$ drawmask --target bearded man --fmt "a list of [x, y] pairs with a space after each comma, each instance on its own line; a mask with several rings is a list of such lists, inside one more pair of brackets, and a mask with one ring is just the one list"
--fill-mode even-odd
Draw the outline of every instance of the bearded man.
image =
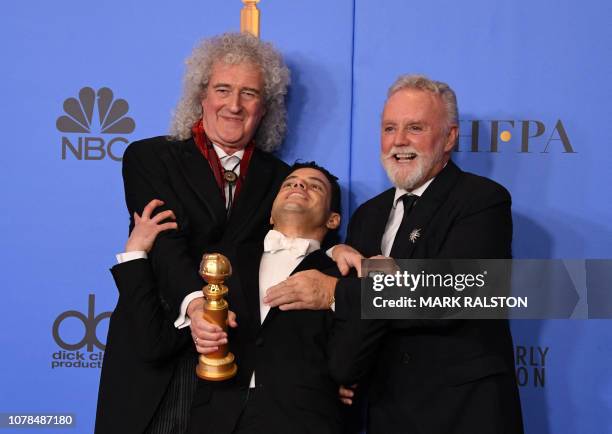
[[[344, 278], [313, 291], [317, 271], [307, 271], [308, 275], [296, 276], [268, 290], [265, 301], [282, 309], [319, 308], [325, 300], [336, 297], [335, 347], [330, 364], [332, 375], [339, 384], [350, 385], [368, 380], [368, 434], [418, 433], [423, 434], [519, 434], [523, 432], [520, 404], [514, 369], [513, 346], [507, 320], [361, 320], [360, 279]], [[332, 255], [341, 268], [358, 267], [362, 257], [384, 256], [399, 259], [479, 259], [510, 258], [512, 234], [511, 199], [506, 189], [491, 180], [460, 170], [449, 158], [458, 138], [458, 113], [455, 93], [447, 84], [416, 75], [402, 76], [390, 87], [381, 121], [381, 161], [394, 187], [362, 204], [354, 213], [349, 224], [346, 246], [335, 246]], [[345, 389], [347, 400], [353, 393]]]

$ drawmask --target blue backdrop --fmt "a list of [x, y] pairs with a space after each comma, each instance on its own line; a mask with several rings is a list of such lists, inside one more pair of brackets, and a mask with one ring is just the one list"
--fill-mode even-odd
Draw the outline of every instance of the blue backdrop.
[[[345, 214], [389, 185], [378, 160], [380, 115], [387, 87], [400, 73], [419, 72], [449, 83], [458, 93], [462, 140], [453, 158], [464, 169], [495, 179], [512, 191], [514, 218], [514, 256], [521, 258], [611, 258], [612, 246], [612, 202], [608, 187], [612, 181], [612, 149], [606, 128], [610, 118], [612, 59], [611, 3], [605, 0], [536, 2], [491, 0], [410, 2], [399, 0], [369, 2], [364, 0], [308, 1], [261, 0], [262, 38], [273, 42], [283, 52], [292, 71], [288, 138], [280, 155], [289, 163], [297, 158], [317, 160], [342, 178]], [[109, 271], [127, 236], [128, 216], [124, 206], [119, 159], [128, 141], [166, 133], [171, 113], [180, 93], [183, 61], [200, 38], [239, 28], [240, 0], [186, 0], [180, 3], [134, 0], [93, 2], [27, 0], [3, 4], [0, 19], [2, 62], [0, 121], [5, 136], [1, 162], [2, 286], [7, 297], [0, 306], [0, 413], [73, 413], [77, 426], [73, 432], [92, 432], [101, 354], [116, 293]], [[512, 324], [526, 428], [529, 434], [612, 433], [612, 328], [607, 320], [593, 321], [517, 321]], [[102, 129], [96, 106], [84, 132], [59, 130], [57, 122], [85, 87], [111, 89], [118, 116], [132, 118], [135, 128]]]

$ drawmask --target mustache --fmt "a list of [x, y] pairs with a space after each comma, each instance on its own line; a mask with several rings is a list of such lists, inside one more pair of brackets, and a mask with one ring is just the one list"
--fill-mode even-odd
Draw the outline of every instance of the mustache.
[[387, 153], [381, 152], [381, 156], [384, 158], [391, 158], [396, 154], [413, 154], [418, 157], [420, 155], [416, 150], [411, 147], [403, 147], [393, 146]]

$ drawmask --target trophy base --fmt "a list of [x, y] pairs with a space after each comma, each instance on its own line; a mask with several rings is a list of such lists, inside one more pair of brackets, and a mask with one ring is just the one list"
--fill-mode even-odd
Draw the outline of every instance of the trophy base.
[[231, 378], [235, 376], [237, 372], [237, 366], [234, 361], [234, 355], [229, 351], [226, 357], [219, 359], [206, 357], [205, 355], [199, 355], [199, 362], [196, 368], [196, 375], [201, 379], [211, 381], [223, 381]]

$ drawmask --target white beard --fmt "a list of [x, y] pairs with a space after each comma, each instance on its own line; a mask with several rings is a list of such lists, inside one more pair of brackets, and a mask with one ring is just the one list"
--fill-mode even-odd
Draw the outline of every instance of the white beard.
[[394, 146], [387, 154], [381, 154], [380, 159], [388, 177], [395, 187], [409, 191], [411, 191], [425, 183], [429, 179], [425, 179], [428, 174], [432, 171], [433, 167], [440, 163], [444, 158], [443, 148], [441, 148], [441, 152], [434, 155], [427, 156], [422, 154], [417, 154], [417, 158], [408, 164], [397, 163], [392, 155], [397, 153], [410, 152], [415, 152]]

